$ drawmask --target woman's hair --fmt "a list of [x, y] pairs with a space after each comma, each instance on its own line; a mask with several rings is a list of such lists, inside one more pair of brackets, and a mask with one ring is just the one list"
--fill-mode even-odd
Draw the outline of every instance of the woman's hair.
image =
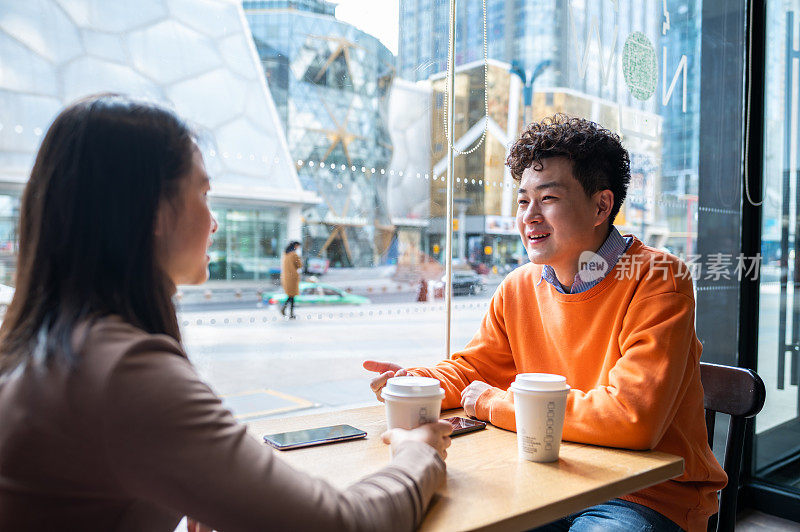
[[296, 249], [301, 246], [301, 243], [297, 241], [291, 241], [288, 245], [285, 250], [285, 253], [289, 253], [294, 251]]
[[154, 234], [159, 202], [176, 199], [182, 178], [190, 171], [195, 146], [191, 129], [172, 112], [159, 106], [108, 93], [80, 100], [63, 110], [51, 125], [41, 145], [21, 201], [19, 247], [15, 294], [0, 329], [0, 374], [8, 372], [37, 353], [48, 361], [55, 357], [74, 363], [73, 334], [78, 325], [114, 314], [149, 333], [167, 334], [180, 342], [180, 334], [171, 297], [175, 287], [156, 261]]
[[630, 161], [628, 152], [623, 146], [618, 135], [594, 122], [559, 113], [540, 121], [530, 124], [511, 148], [506, 163], [510, 170], [514, 179], [519, 181], [524, 171], [530, 167], [537, 171], [542, 171], [542, 161], [547, 158], [556, 157], [564, 157], [571, 161], [574, 177], [579, 181], [588, 197], [604, 189], [612, 190], [614, 197], [614, 203], [608, 219], [612, 224], [625, 199], [630, 179]]

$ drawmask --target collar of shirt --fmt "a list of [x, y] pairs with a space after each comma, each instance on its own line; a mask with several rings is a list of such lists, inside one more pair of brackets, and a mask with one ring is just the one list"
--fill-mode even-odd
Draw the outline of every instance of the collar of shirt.
[[607, 238], [596, 253], [607, 262], [608, 268], [603, 276], [590, 281], [585, 281], [581, 279], [579, 274], [576, 274], [569, 292], [565, 290], [563, 286], [558, 280], [554, 269], [549, 265], [543, 265], [542, 274], [537, 286], [544, 280], [551, 284], [558, 292], [566, 294], [577, 294], [588, 290], [603, 280], [608, 273], [614, 268], [620, 257], [628, 249], [634, 238], [630, 236], [623, 237], [613, 225]]

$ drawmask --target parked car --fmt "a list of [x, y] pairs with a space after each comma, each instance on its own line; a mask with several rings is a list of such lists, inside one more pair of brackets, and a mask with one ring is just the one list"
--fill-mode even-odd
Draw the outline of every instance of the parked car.
[[[340, 289], [330, 285], [318, 283], [306, 282], [299, 283], [299, 295], [295, 297], [295, 305], [358, 305], [372, 303], [369, 299], [365, 297], [348, 293]], [[287, 298], [286, 294], [282, 292], [266, 294], [262, 294], [262, 300], [265, 304], [276, 305], [281, 305], [285, 302]]]
[[[453, 282], [453, 295], [474, 295], [484, 291], [485, 287], [483, 279], [480, 275], [472, 271], [462, 270], [455, 270], [452, 272]], [[435, 293], [435, 297], [443, 298], [447, 279], [444, 275], [434, 286]]]

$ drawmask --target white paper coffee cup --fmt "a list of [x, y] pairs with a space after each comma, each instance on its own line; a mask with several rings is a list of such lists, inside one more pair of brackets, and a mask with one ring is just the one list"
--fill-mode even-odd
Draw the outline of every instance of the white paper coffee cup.
[[424, 424], [439, 420], [441, 402], [445, 394], [438, 380], [426, 377], [408, 376], [389, 378], [381, 393], [383, 399], [386, 406], [387, 422], [388, 429], [398, 428], [412, 429]]
[[520, 459], [538, 462], [552, 462], [558, 459], [564, 420], [567, 395], [570, 389], [564, 376], [541, 373], [525, 373], [517, 375], [511, 387], [514, 397], [518, 450]]

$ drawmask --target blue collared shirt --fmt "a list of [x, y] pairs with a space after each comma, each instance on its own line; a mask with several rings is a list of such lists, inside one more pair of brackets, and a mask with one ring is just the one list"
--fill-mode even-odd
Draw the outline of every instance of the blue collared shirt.
[[558, 280], [554, 269], [549, 265], [544, 265], [542, 271], [542, 276], [537, 286], [544, 280], [551, 284], [558, 292], [565, 294], [575, 294], [587, 291], [597, 284], [601, 282], [605, 277], [614, 267], [619, 260], [620, 256], [625, 253], [633, 240], [632, 236], [623, 237], [616, 228], [612, 226], [609, 236], [597, 251], [596, 254], [606, 261], [608, 268], [602, 276], [596, 279], [585, 281], [581, 278], [580, 273], [576, 274], [569, 292], [567, 292]]

